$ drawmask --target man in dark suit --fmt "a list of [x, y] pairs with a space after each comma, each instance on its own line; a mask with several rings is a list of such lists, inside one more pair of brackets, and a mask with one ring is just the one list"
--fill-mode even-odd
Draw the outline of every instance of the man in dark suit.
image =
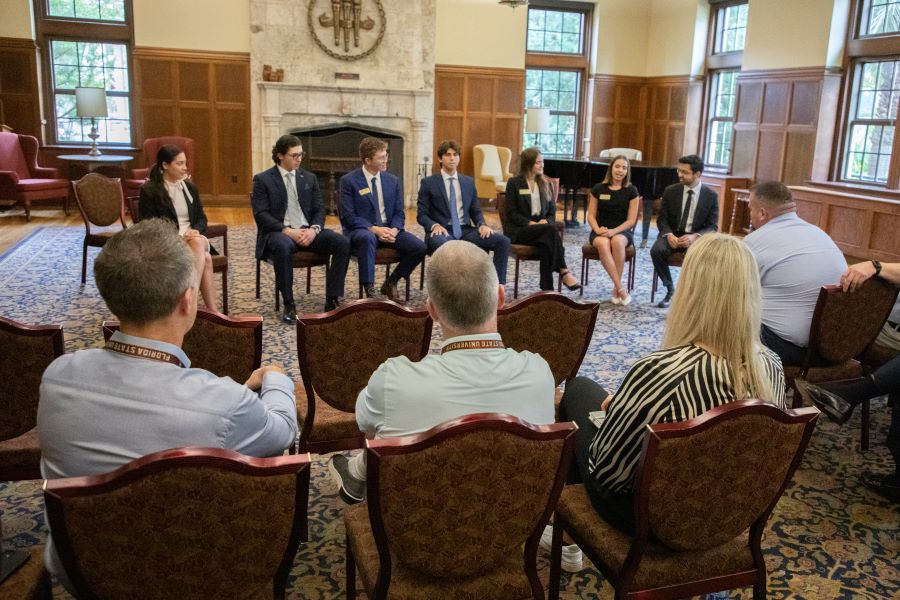
[[418, 194], [417, 219], [426, 231], [426, 246], [430, 255], [446, 241], [453, 239], [468, 241], [488, 252], [493, 251], [493, 262], [501, 285], [505, 285], [510, 242], [506, 236], [496, 233], [486, 225], [479, 204], [473, 178], [457, 172], [460, 155], [460, 145], [454, 140], [447, 140], [439, 145], [437, 153], [442, 173], [426, 177], [422, 180]]
[[394, 301], [399, 301], [397, 284], [401, 278], [407, 278], [425, 256], [426, 248], [422, 241], [403, 229], [405, 220], [402, 185], [396, 176], [387, 172], [387, 144], [378, 138], [367, 137], [360, 141], [359, 154], [363, 165], [340, 178], [340, 197], [341, 219], [344, 234], [350, 239], [351, 252], [358, 260], [360, 282], [368, 297], [375, 297], [375, 254], [378, 247], [396, 248], [400, 256], [399, 263], [381, 288], [381, 293]]
[[674, 287], [668, 263], [671, 254], [677, 252], [686, 252], [688, 248], [700, 235], [717, 231], [718, 199], [714, 191], [701, 184], [701, 176], [704, 169], [704, 161], [698, 155], [687, 155], [679, 159], [677, 170], [680, 183], [667, 187], [663, 193], [662, 204], [657, 221], [659, 236], [651, 249], [651, 257], [657, 274], [668, 292], [658, 304], [660, 308], [668, 307], [674, 293]]
[[304, 250], [331, 256], [326, 276], [326, 299], [324, 308], [326, 312], [336, 308], [344, 292], [344, 282], [349, 261], [350, 241], [336, 232], [324, 228], [324, 209], [316, 175], [299, 168], [303, 154], [301, 142], [296, 136], [288, 134], [280, 137], [273, 146], [272, 155], [275, 166], [254, 176], [251, 202], [257, 227], [256, 259], [269, 257], [273, 260], [277, 287], [284, 301], [283, 321], [290, 323], [296, 321], [296, 308], [293, 295], [293, 277], [292, 254]]

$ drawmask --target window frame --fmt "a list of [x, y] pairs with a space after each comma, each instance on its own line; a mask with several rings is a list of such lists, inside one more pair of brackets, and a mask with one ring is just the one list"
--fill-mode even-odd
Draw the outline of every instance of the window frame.
[[[862, 28], [870, 13], [871, 5], [871, 0], [859, 0], [857, 4], [858, 8], [856, 12], [857, 17], [853, 29], [855, 39], [870, 39], [882, 37], [887, 37], [900, 35], [900, 30], [896, 31], [878, 33], [872, 34], [870, 33], [862, 34]], [[900, 3], [895, 0], [888, 0], [899, 5]]]
[[[565, 158], [575, 156], [578, 152], [578, 146], [579, 118], [582, 107], [582, 100], [580, 92], [583, 85], [583, 75], [580, 69], [550, 69], [535, 67], [526, 67], [526, 103], [527, 101], [527, 72], [530, 70], [536, 70], [563, 73], [573, 73], [577, 76], [575, 95], [575, 110], [571, 111], [552, 109], [550, 111], [550, 117], [569, 116], [573, 117], [575, 122], [575, 129], [573, 143], [573, 155], [543, 152], [545, 156], [557, 158]], [[560, 134], [549, 133], [547, 134], [528, 134], [523, 130], [523, 149], [526, 147], [525, 142], [525, 137], [529, 135], [548, 136], [560, 137]], [[529, 108], [526, 104], [525, 111]]]
[[42, 108], [46, 124], [44, 134], [45, 146], [69, 148], [90, 147], [90, 140], [72, 142], [59, 140], [56, 110], [56, 90], [54, 81], [51, 45], [53, 41], [121, 44], [125, 46], [128, 83], [128, 94], [114, 94], [128, 97], [129, 107], [130, 136], [127, 142], [98, 142], [99, 146], [119, 150], [134, 149], [137, 124], [134, 78], [134, 51], [133, 0], [124, 0], [125, 22], [55, 16], [49, 14], [49, 0], [33, 0], [36, 41], [39, 49], [42, 74], [43, 96]]
[[[730, 171], [733, 157], [735, 125], [737, 121], [738, 79], [741, 69], [721, 69], [711, 71], [707, 74], [709, 81], [707, 97], [707, 106], [704, 135], [703, 154], [705, 164], [712, 170]], [[712, 162], [710, 158], [710, 152], [712, 125], [717, 122], [726, 122], [731, 123], [731, 138], [728, 150], [728, 160], [726, 165]], [[718, 90], [719, 77], [727, 73], [735, 74], [734, 83], [734, 99], [733, 114], [729, 117], [720, 117], [715, 115], [719, 97]]]
[[[528, 10], [534, 9], [567, 12], [578, 12], [583, 15], [582, 36], [582, 52], [578, 54], [549, 52], [533, 52], [527, 50], [528, 21], [526, 16], [526, 39], [525, 70], [533, 69], [563, 71], [575, 71], [579, 73], [578, 89], [576, 93], [576, 108], [575, 115], [576, 129], [572, 155], [547, 155], [562, 158], [574, 158], [580, 155], [582, 138], [587, 128], [586, 122], [590, 117], [586, 108], [592, 41], [591, 35], [594, 5], [592, 2], [581, 2], [565, 0], [530, 0]], [[520, 141], [524, 150], [526, 133], [523, 126]], [[567, 111], [551, 111], [551, 116], [561, 114], [572, 114]], [[526, 108], [523, 103], [523, 123]]]
[[[711, 56], [719, 56], [739, 53], [743, 54], [743, 49], [726, 51], [719, 50], [720, 34], [724, 33], [724, 17], [728, 9], [734, 8], [740, 6], [747, 6], [749, 16], [749, 0], [736, 0], [734, 1], [724, 2], [714, 5], [712, 8], [715, 12], [712, 20], [713, 24], [711, 31], [711, 46], [708, 54]], [[746, 24], [745, 26], [745, 42], [746, 40]]]

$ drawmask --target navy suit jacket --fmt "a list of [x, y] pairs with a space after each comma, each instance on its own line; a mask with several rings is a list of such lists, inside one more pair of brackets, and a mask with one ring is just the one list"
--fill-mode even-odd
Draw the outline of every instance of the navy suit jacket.
[[[287, 188], [277, 166], [273, 167], [254, 176], [251, 200], [254, 217], [257, 227], [256, 259], [263, 256], [269, 234], [283, 231], [284, 220], [287, 209]], [[324, 230], [324, 208], [316, 175], [302, 169], [296, 169], [294, 178], [297, 188], [300, 207], [310, 226], [316, 225]]]
[[[339, 185], [340, 191], [340, 216], [344, 234], [349, 235], [353, 230], [367, 229], [375, 225], [378, 202], [376, 196], [372, 193], [371, 186], [361, 168], [357, 168], [341, 177]], [[402, 187], [401, 183], [396, 176], [385, 171], [380, 174], [381, 190], [386, 216], [384, 226], [403, 230], [405, 221]]]
[[[417, 204], [417, 222], [424, 227], [426, 234], [430, 234], [433, 225], [437, 224], [443, 227], [452, 234], [452, 227], [449, 200], [441, 173], [423, 178], [420, 185]], [[464, 227], [470, 225], [477, 227], [485, 224], [482, 212], [477, 197], [475, 185], [473, 178], [457, 173], [462, 199], [463, 212], [465, 216], [460, 225]]]
[[[684, 185], [679, 183], [667, 187], [664, 191], [662, 204], [657, 220], [657, 225], [660, 238], [670, 233], [678, 234], [683, 232], [676, 231], [680, 223], [683, 210]], [[694, 211], [694, 219], [692, 225], [692, 233], [703, 234], [716, 232], [718, 223], [718, 196], [710, 187], [701, 184], [698, 203]]]

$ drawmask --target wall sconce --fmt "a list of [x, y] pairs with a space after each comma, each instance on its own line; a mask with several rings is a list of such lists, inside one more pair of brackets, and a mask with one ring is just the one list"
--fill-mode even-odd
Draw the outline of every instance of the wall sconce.
[[91, 156], [98, 156], [102, 154], [98, 147], [97, 140], [99, 136], [96, 125], [96, 118], [106, 118], [108, 114], [105, 89], [101, 88], [84, 87], [75, 89], [76, 103], [76, 116], [83, 118], [91, 118], [91, 131], [88, 137], [92, 139], [92, 145], [88, 154]]

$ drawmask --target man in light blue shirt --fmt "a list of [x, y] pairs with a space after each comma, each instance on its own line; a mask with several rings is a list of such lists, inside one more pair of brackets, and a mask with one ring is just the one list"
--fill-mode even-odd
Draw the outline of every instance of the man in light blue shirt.
[[[497, 308], [503, 304], [504, 292], [489, 256], [475, 244], [451, 239], [436, 250], [428, 267], [426, 306], [431, 316], [441, 326], [444, 339], [440, 354], [432, 354], [415, 363], [403, 356], [389, 359], [377, 369], [357, 398], [356, 417], [360, 430], [377, 438], [405, 436], [423, 432], [446, 421], [474, 413], [508, 413], [538, 426], [555, 422], [554, 405], [555, 382], [547, 362], [540, 356], [526, 351], [520, 352], [505, 347], [497, 330]], [[365, 498], [366, 469], [363, 452], [349, 458], [341, 454], [334, 455], [328, 465], [339, 487], [342, 499], [351, 504]]]
[[[37, 428], [42, 453], [41, 474], [48, 479], [105, 473], [142, 456], [166, 449], [191, 445], [229, 449], [253, 456], [279, 455], [295, 441], [297, 426], [293, 383], [280, 368], [271, 366], [256, 370], [244, 384], [190, 366], [190, 360], [180, 348], [185, 334], [191, 329], [196, 315], [200, 273], [207, 242], [200, 234], [183, 238], [165, 221], [150, 218], [111, 237], [95, 262], [95, 279], [102, 297], [122, 325], [103, 349], [87, 349], [59, 357], [46, 370], [41, 381]], [[66, 586], [68, 582], [49, 537], [44, 559], [48, 570]]]
[[825, 231], [799, 218], [790, 190], [782, 183], [773, 181], [758, 184], [751, 189], [749, 208], [753, 231], [743, 239], [756, 258], [760, 273], [762, 289], [762, 342], [777, 353], [785, 366], [801, 365], [806, 355], [813, 313], [822, 286], [837, 284], [848, 265], [841, 252]]

